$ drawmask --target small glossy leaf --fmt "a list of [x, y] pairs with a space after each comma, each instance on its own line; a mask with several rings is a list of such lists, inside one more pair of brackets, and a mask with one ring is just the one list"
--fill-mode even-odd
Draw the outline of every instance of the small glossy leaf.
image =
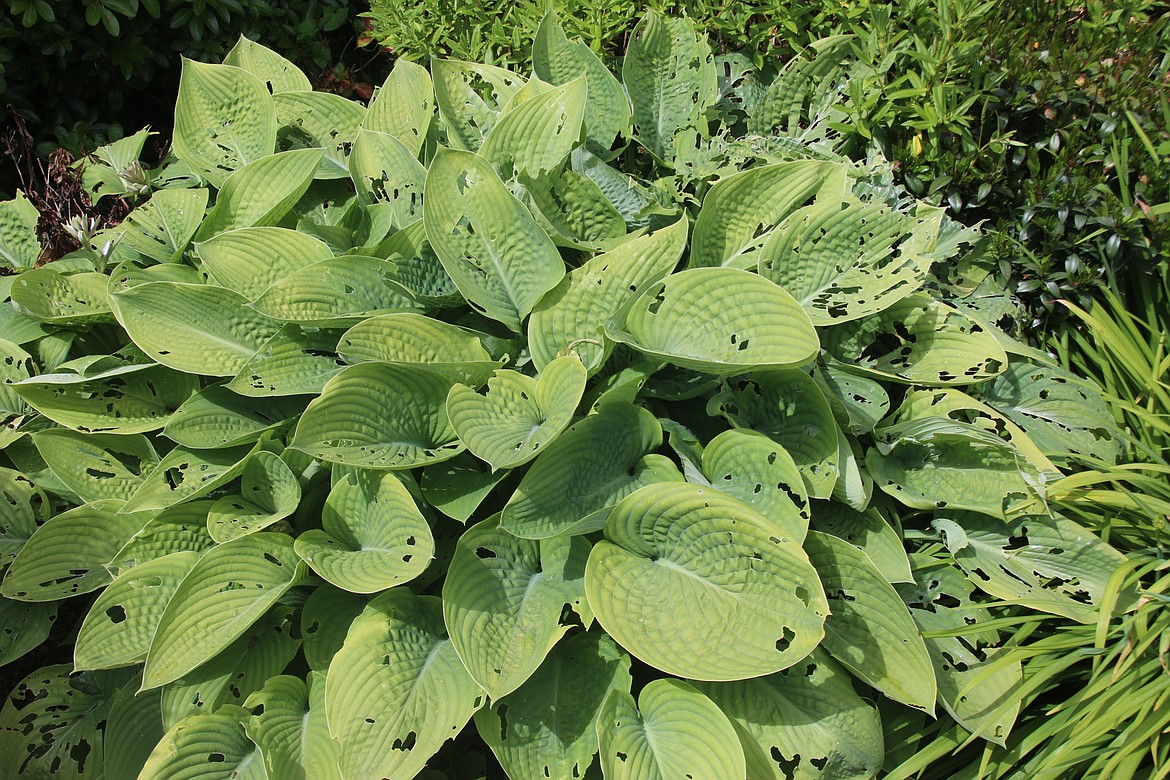
[[301, 499], [301, 487], [295, 475], [280, 457], [262, 449], [249, 457], [244, 466], [241, 477], [240, 494], [227, 495], [217, 499], [209, 511], [207, 522], [208, 533], [217, 543], [223, 543], [267, 528], [295, 511]]

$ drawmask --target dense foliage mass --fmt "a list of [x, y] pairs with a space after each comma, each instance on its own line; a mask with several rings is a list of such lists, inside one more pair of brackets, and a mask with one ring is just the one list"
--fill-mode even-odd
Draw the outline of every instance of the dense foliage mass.
[[[303, 72], [275, 53], [243, 38], [220, 66], [184, 60], [171, 157], [152, 170], [138, 162], [145, 132], [108, 146], [85, 171], [89, 190], [140, 204], [119, 227], [95, 232], [78, 225], [83, 250], [36, 269], [35, 211], [22, 197], [0, 205], [2, 276], [0, 486], [9, 508], [0, 529], [0, 663], [11, 663], [43, 643], [59, 607], [84, 604], [71, 662], [39, 669], [11, 692], [0, 714], [0, 763], [29, 778], [338, 778], [479, 776], [491, 755], [510, 777], [659, 777], [683, 769], [697, 779], [911, 776], [927, 717], [951, 750], [965, 740], [1010, 753], [1022, 706], [1044, 683], [1024, 676], [1015, 628], [1050, 621], [1102, 635], [1140, 606], [1126, 557], [1064, 509], [1086, 484], [1079, 460], [1118, 461], [1125, 438], [1098, 391], [1003, 331], [1017, 307], [996, 285], [980, 236], [894, 184], [885, 160], [854, 163], [842, 154], [848, 39], [824, 39], [773, 75], [736, 56], [714, 57], [687, 21], [648, 14], [634, 32], [619, 78], [548, 16], [535, 35], [532, 78], [490, 65], [439, 59], [428, 70], [402, 59], [368, 106], [310, 89]], [[1091, 753], [1085, 761], [1136, 768], [1142, 752]]]

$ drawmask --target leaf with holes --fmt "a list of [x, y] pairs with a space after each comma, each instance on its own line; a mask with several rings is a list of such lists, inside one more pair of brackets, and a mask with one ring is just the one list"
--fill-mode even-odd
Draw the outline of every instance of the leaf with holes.
[[374, 314], [420, 309], [413, 297], [394, 279], [395, 263], [377, 258], [354, 255], [346, 255], [320, 261], [300, 269], [273, 284], [252, 304], [256, 310], [276, 320], [323, 327], [346, 327]]
[[226, 495], [217, 499], [210, 509], [207, 519], [208, 534], [219, 544], [265, 529], [293, 513], [301, 500], [301, 486], [293, 472], [280, 457], [262, 449], [248, 458], [242, 471], [240, 493]]
[[440, 118], [446, 127], [451, 147], [469, 151], [478, 150], [506, 104], [524, 85], [524, 78], [505, 69], [489, 65], [435, 58], [431, 64], [431, 75]]
[[135, 435], [84, 434], [64, 429], [50, 429], [32, 434], [34, 443], [50, 469], [66, 486], [86, 502], [108, 499], [127, 500], [137, 490], [145, 475], [157, 465], [159, 458], [147, 437]]
[[423, 217], [423, 193], [426, 171], [413, 152], [393, 135], [362, 129], [358, 134], [349, 162], [349, 173], [354, 183], [359, 201], [367, 205], [379, 203], [387, 205], [393, 225], [404, 227]]
[[27, 379], [35, 372], [36, 368], [33, 358], [29, 353], [14, 343], [0, 339], [0, 418], [23, 415], [26, 410], [25, 403], [16, 389], [8, 386]]
[[17, 271], [33, 268], [41, 251], [36, 229], [40, 214], [24, 193], [18, 190], [13, 200], [0, 202], [0, 266]]
[[180, 678], [216, 655], [247, 630], [302, 576], [303, 564], [294, 554], [292, 539], [281, 534], [257, 533], [218, 546], [204, 553], [167, 605], [149, 649], [142, 689], [154, 688]]
[[362, 124], [363, 129], [392, 135], [408, 148], [416, 158], [419, 154], [427, 138], [433, 119], [435, 104], [435, 93], [430, 75], [425, 68], [404, 58], [397, 58], [390, 74], [371, 101]]
[[325, 583], [313, 589], [306, 600], [301, 613], [301, 634], [304, 639], [303, 650], [306, 662], [312, 670], [323, 673], [327, 670], [334, 655], [343, 645], [349, 626], [365, 607], [369, 600], [366, 596], [345, 591]]
[[209, 191], [205, 189], [173, 189], [155, 191], [148, 202], [135, 207], [118, 227], [113, 235], [120, 236], [118, 248], [132, 250], [145, 258], [161, 263], [178, 263], [189, 245], [203, 219], [209, 198]]
[[259, 748], [248, 739], [243, 726], [251, 714], [240, 706], [227, 705], [212, 713], [201, 713], [189, 716], [173, 726], [155, 747], [139, 776], [139, 780], [169, 780], [182, 777], [198, 777], [202, 780], [267, 780], [267, 775]]
[[247, 445], [209, 450], [193, 450], [182, 446], [174, 447], [146, 477], [121, 511], [125, 512], [157, 510], [162, 509], [203, 496], [231, 481], [242, 472], [248, 455], [252, 452], [253, 448]]
[[237, 375], [224, 386], [227, 390], [249, 397], [263, 397], [320, 394], [328, 380], [341, 371], [346, 363], [336, 354], [340, 331], [288, 324], [267, 341], [240, 369]]
[[420, 365], [430, 371], [449, 377], [454, 381], [480, 387], [501, 362], [493, 360], [476, 333], [443, 321], [411, 313], [395, 313], [368, 318], [346, 331], [337, 345], [339, 356], [350, 363], [375, 362], [406, 366]]
[[730, 720], [712, 701], [686, 682], [668, 678], [652, 681], [643, 688], [636, 704], [629, 692], [611, 691], [599, 714], [597, 726], [600, 762], [605, 777], [615, 780], [664, 780], [671, 777], [687, 777], [693, 780], [721, 780], [744, 777], [746, 772], [744, 753]]
[[816, 332], [799, 304], [780, 287], [755, 274], [730, 268], [698, 268], [680, 272], [644, 288], [639, 297], [619, 311], [605, 328], [608, 338], [627, 344], [642, 353], [690, 370], [719, 375], [734, 375], [754, 370], [802, 365], [811, 361], [820, 349]]
[[16, 278], [11, 291], [12, 300], [22, 312], [39, 321], [58, 326], [84, 326], [109, 322], [113, 319], [107, 293], [107, 275], [98, 273], [61, 274], [51, 267], [43, 267], [32, 271], [27, 271]]
[[835, 500], [818, 506], [812, 517], [812, 529], [828, 534], [848, 542], [864, 552], [889, 583], [904, 583], [913, 581], [909, 560], [900, 534], [874, 508], [861, 512]]
[[306, 778], [325, 780], [341, 780], [339, 767], [340, 747], [329, 735], [324, 713], [325, 676], [311, 671], [307, 681], [290, 675], [280, 675], [269, 678], [263, 688], [248, 697], [244, 707], [254, 713], [244, 724], [247, 736], [260, 747], [270, 780], [299, 780]]
[[0, 666], [6, 666], [38, 647], [48, 638], [50, 630], [57, 617], [57, 605], [52, 602], [23, 602], [0, 598]]
[[271, 286], [306, 266], [332, 257], [332, 252], [326, 244], [310, 235], [282, 227], [254, 226], [223, 232], [197, 244], [196, 249], [204, 269], [221, 285], [242, 295], [249, 301], [255, 301]]
[[601, 189], [589, 178], [570, 169], [563, 168], [535, 178], [524, 175], [518, 177], [527, 195], [526, 205], [557, 246], [586, 250], [603, 249], [622, 244], [628, 239], [626, 222]]
[[[443, 743], [457, 734], [484, 702], [484, 693], [464, 668], [447, 636], [443, 622], [441, 599], [431, 596], [418, 596], [403, 588], [395, 588], [376, 597], [352, 623], [344, 644], [334, 657], [326, 681], [326, 712], [331, 734], [342, 745], [341, 766], [343, 777], [415, 776]], [[380, 693], [374, 698], [367, 694], [373, 689]]]
[[511, 693], [527, 681], [568, 629], [561, 612], [566, 605], [581, 613], [585, 608], [583, 575], [589, 545], [582, 537], [561, 537], [539, 541], [520, 539], [499, 528], [497, 517], [476, 524], [460, 537], [442, 591], [444, 619], [454, 647], [467, 670], [494, 701]]
[[278, 125], [276, 145], [279, 151], [316, 148], [325, 150], [315, 175], [315, 179], [340, 179], [349, 177], [348, 159], [366, 112], [362, 105], [339, 95], [323, 92], [300, 91], [276, 93], [272, 96]]
[[223, 385], [217, 384], [208, 386], [189, 398], [172, 414], [163, 430], [163, 435], [184, 446], [194, 449], [207, 449], [231, 447], [256, 441], [266, 432], [282, 427], [304, 410], [305, 400], [296, 398], [267, 398], [262, 402], [252, 398], [235, 394]]
[[272, 94], [312, 91], [311, 83], [295, 64], [268, 48], [241, 35], [238, 41], [224, 57], [224, 64], [238, 67], [248, 71], [259, 79]]
[[880, 383], [871, 378], [848, 373], [841, 365], [831, 361], [817, 365], [812, 374], [832, 408], [834, 416], [845, 432], [858, 436], [871, 432], [890, 410], [890, 397]]
[[767, 436], [752, 430], [734, 429], [719, 434], [708, 443], [701, 456], [702, 471], [713, 487], [738, 499], [769, 519], [783, 535], [800, 543], [807, 533], [810, 513], [808, 498], [800, 471], [788, 452]]
[[643, 488], [620, 502], [605, 523], [605, 539], [594, 546], [586, 568], [586, 593], [590, 605], [604, 629], [637, 658], [665, 672], [692, 679], [729, 680], [758, 676], [789, 667], [821, 642], [828, 608], [818, 576], [797, 542], [781, 536], [771, 521], [736, 499], [712, 489], [683, 484], [664, 483]]
[[321, 577], [341, 589], [357, 593], [375, 593], [412, 580], [424, 571], [433, 557], [434, 543], [430, 528], [405, 486], [392, 473], [361, 471], [352, 472], [335, 483], [321, 513], [322, 529], [311, 529], [302, 533], [295, 541], [295, 551]]
[[586, 378], [585, 368], [576, 356], [565, 356], [547, 364], [536, 380], [512, 370], [498, 370], [488, 381], [486, 396], [465, 385], [453, 385], [447, 397], [446, 408], [452, 427], [471, 453], [487, 462], [495, 469], [514, 468], [534, 458], [540, 449], [556, 439], [571, 421], [585, 388]]
[[538, 179], [556, 169], [579, 143], [585, 111], [586, 81], [584, 77], [579, 77], [511, 108], [502, 115], [487, 135], [478, 153], [492, 164], [501, 175], [509, 178], [518, 174]]

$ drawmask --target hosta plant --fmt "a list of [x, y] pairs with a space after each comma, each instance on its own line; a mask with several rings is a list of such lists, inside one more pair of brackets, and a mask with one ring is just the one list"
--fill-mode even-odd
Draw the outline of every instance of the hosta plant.
[[[1122, 555], [1051, 506], [1049, 488], [1076, 455], [1117, 458], [1120, 440], [1097, 392], [995, 327], [1011, 308], [988, 282], [976, 235], [890, 185], [886, 168], [839, 157], [832, 128], [849, 74], [836, 65], [841, 41], [823, 41], [766, 83], [741, 58], [714, 58], [686, 21], [650, 14], [637, 27], [619, 77], [547, 17], [535, 42], [531, 77], [468, 61], [400, 62], [368, 106], [308, 90], [306, 78], [278, 54], [244, 39], [221, 65], [184, 61], [172, 149], [181, 177], [142, 172], [151, 189], [128, 219], [62, 261], [37, 269], [30, 211], [21, 199], [0, 206], [3, 382], [0, 662], [11, 663], [43, 642], [61, 604], [79, 614], [71, 662], [38, 669], [11, 692], [0, 715], [0, 767], [25, 778], [475, 778], [496, 761], [510, 777], [869, 778], [889, 762], [884, 731], [926, 717], [948, 719], [977, 739], [1003, 744], [1016, 717], [1022, 666], [1003, 644], [991, 604], [1092, 624]], [[1109, 592], [1109, 608], [1130, 607], [1129, 593]]]

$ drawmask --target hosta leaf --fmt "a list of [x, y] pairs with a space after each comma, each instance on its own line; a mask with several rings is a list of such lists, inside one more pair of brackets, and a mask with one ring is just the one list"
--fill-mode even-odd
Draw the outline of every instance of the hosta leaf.
[[605, 524], [605, 538], [592, 549], [586, 569], [586, 594], [600, 624], [634, 656], [667, 673], [692, 679], [731, 680], [757, 676], [786, 668], [808, 654], [825, 637], [824, 622], [829, 609], [818, 577], [798, 543], [784, 537], [768, 519], [735, 499], [709, 488], [668, 483], [645, 487], [619, 503]]
[[432, 507], [445, 515], [465, 524], [494, 487], [509, 475], [508, 471], [494, 469], [467, 453], [462, 453], [449, 460], [425, 468], [419, 485], [426, 500]]
[[57, 617], [57, 605], [53, 602], [23, 602], [0, 598], [0, 665], [6, 666], [39, 646], [48, 638], [50, 630]]
[[[401, 587], [378, 595], [352, 624], [344, 644], [334, 657], [326, 682], [326, 711], [331, 734], [342, 746], [341, 765], [343, 777], [414, 777], [443, 743], [458, 733], [484, 701], [484, 693], [465, 670], [445, 633], [440, 598], [416, 595]], [[367, 695], [377, 689], [378, 696]]]
[[447, 418], [443, 402], [453, 382], [449, 378], [419, 367], [406, 367], [377, 363], [366, 363], [348, 367], [328, 382], [321, 395], [310, 404], [300, 419], [290, 446], [322, 460], [362, 468], [407, 469], [448, 459], [463, 450]]
[[70, 430], [50, 429], [32, 434], [33, 441], [45, 462], [57, 477], [84, 501], [89, 502], [105, 499], [128, 500], [141, 483], [144, 477], [160, 460], [147, 437], [135, 435], [82, 434]]
[[178, 262], [202, 222], [209, 197], [209, 190], [201, 188], [161, 190], [154, 192], [148, 202], [136, 206], [121, 224], [119, 247], [132, 250], [159, 263]]
[[995, 337], [982, 326], [950, 305], [921, 292], [912, 294], [879, 313], [862, 321], [836, 326], [822, 333], [824, 347], [833, 357], [861, 373], [900, 383], [931, 386], [964, 385], [990, 380], [1007, 368], [1007, 356]]
[[510, 178], [513, 173], [539, 178], [552, 171], [567, 159], [574, 146], [578, 145], [585, 111], [586, 81], [582, 76], [522, 103], [503, 114], [487, 135], [479, 151], [480, 155], [494, 165], [501, 175]]
[[12, 301], [25, 313], [42, 322], [62, 326], [78, 326], [113, 321], [106, 289], [108, 280], [105, 274], [89, 273], [61, 274], [49, 266], [22, 273], [14, 282], [11, 291]]
[[274, 335], [242, 367], [236, 377], [226, 384], [225, 388], [241, 395], [263, 397], [310, 394], [319, 394], [329, 379], [340, 371], [346, 365], [336, 353], [340, 333], [336, 330], [324, 330], [314, 327], [289, 324]]
[[1030, 497], [1039, 486], [1039, 472], [1009, 443], [984, 428], [943, 418], [931, 417], [907, 421], [887, 429], [887, 443], [867, 452], [866, 465], [877, 486], [908, 506], [920, 509], [964, 509], [1002, 517], [1006, 506], [1014, 500]]
[[580, 41], [569, 42], [554, 12], [548, 12], [544, 17], [537, 31], [532, 47], [533, 68], [542, 80], [559, 86], [583, 75], [586, 79], [588, 96], [585, 105], [586, 142], [591, 151], [603, 157], [609, 157], [617, 135], [627, 133], [630, 121], [630, 108], [623, 87], [590, 48]]
[[207, 64], [184, 58], [175, 115], [173, 149], [175, 155], [216, 187], [221, 187], [230, 174], [248, 163], [274, 153], [277, 128], [274, 107], [268, 91], [260, 80], [243, 69], [227, 65]]
[[784, 288], [798, 299], [816, 326], [832, 325], [868, 316], [888, 307], [923, 285], [928, 264], [911, 252], [909, 244], [908, 218], [884, 204], [826, 200], [791, 214], [780, 227], [773, 230], [761, 250], [758, 262], [759, 273]]
[[476, 151], [496, 122], [498, 115], [510, 98], [524, 86], [524, 80], [516, 74], [495, 66], [452, 60], [436, 59], [431, 62], [431, 74], [440, 118], [445, 125], [452, 148]]
[[683, 479], [671, 462], [661, 455], [647, 455], [662, 443], [661, 428], [651, 413], [628, 403], [604, 404], [599, 411], [571, 426], [538, 457], [503, 510], [501, 526], [514, 535], [533, 539], [548, 538], [567, 533], [586, 533], [600, 528], [614, 505], [640, 487], [656, 482]]
[[120, 436], [155, 430], [164, 426], [170, 414], [199, 388], [198, 377], [177, 372], [156, 364], [130, 365], [120, 363], [120, 367], [92, 375], [59, 370], [54, 373], [37, 375], [12, 387], [22, 399], [46, 417], [63, 426], [85, 433], [117, 431]]
[[811, 531], [805, 541], [804, 547], [824, 586], [832, 613], [826, 621], [823, 647], [856, 676], [894, 700], [933, 714], [936, 694], [936, 682], [927, 649], [911, 616], [894, 589], [864, 553], [850, 543], [829, 534]]
[[359, 201], [368, 206], [372, 204], [387, 204], [392, 224], [399, 228], [404, 227], [423, 217], [423, 193], [426, 171], [414, 152], [393, 135], [362, 129], [358, 134], [349, 163], [349, 174], [353, 180]]
[[19, 271], [34, 267], [42, 248], [36, 235], [36, 228], [40, 215], [37, 209], [22, 192], [18, 190], [14, 199], [0, 203], [0, 266]]
[[747, 268], [756, 263], [756, 255], [768, 232], [796, 210], [811, 200], [832, 178], [835, 172], [833, 163], [809, 160], [803, 160], [755, 167], [747, 171], [729, 176], [716, 183], [707, 194], [695, 222], [689, 263], [691, 267], [720, 266], [735, 263]]
[[427, 174], [424, 199], [424, 221], [427, 238], [444, 267], [463, 295], [477, 311], [508, 326], [513, 332], [520, 332], [521, 322], [545, 293], [557, 285], [565, 274], [564, 264], [555, 246], [524, 206], [509, 191], [485, 159], [467, 152], [443, 150], [436, 155]]
[[241, 35], [238, 41], [224, 57], [224, 64], [238, 67], [248, 71], [258, 78], [272, 94], [289, 92], [306, 92], [312, 90], [311, 82], [296, 65], [270, 49]]
[[124, 571], [112, 581], [92, 605], [79, 631], [74, 649], [74, 664], [77, 669], [98, 669], [113, 668], [139, 663], [144, 659], [166, 604], [199, 558], [198, 552], [181, 551], [148, 561]]
[[[1082, 623], [1092, 623], [1098, 619], [1098, 607], [1111, 576], [1125, 560], [1122, 554], [1079, 525], [1062, 517], [1024, 516], [1006, 523], [983, 515], [961, 512], [938, 517], [933, 523], [957, 562], [976, 586], [995, 597], [1017, 602], [1037, 610], [1063, 616]], [[1122, 603], [1132, 598], [1132, 593], [1122, 593]]]
[[613, 340], [626, 343], [641, 352], [687, 369], [713, 374], [732, 375], [762, 368], [777, 368], [804, 364], [812, 360], [820, 349], [816, 332], [798, 303], [781, 288], [755, 274], [734, 269], [698, 268], [677, 273], [644, 288], [639, 297], [617, 314], [605, 331]]
[[343, 644], [350, 625], [370, 600], [366, 597], [323, 584], [313, 590], [304, 604], [301, 615], [301, 634], [304, 639], [303, 649], [306, 661], [311, 669], [322, 673], [327, 670], [333, 657]]
[[108, 292], [112, 296], [142, 284], [159, 281], [178, 282], [189, 284], [202, 284], [206, 282], [205, 276], [196, 267], [175, 263], [170, 263], [140, 267], [128, 262], [116, 267], [109, 277]]
[[414, 310], [419, 308], [411, 296], [394, 279], [395, 266], [392, 262], [370, 257], [346, 255], [320, 261], [300, 269], [273, 284], [253, 304], [258, 311], [277, 320], [317, 326], [347, 325], [371, 315], [391, 311]]
[[209, 385], [186, 400], [168, 419], [162, 434], [182, 445], [194, 449], [208, 449], [234, 446], [255, 441], [265, 432], [278, 427], [300, 413], [304, 407], [304, 401], [296, 398], [267, 398], [262, 401], [236, 394], [222, 385]]
[[0, 589], [5, 597], [25, 601], [53, 601], [91, 592], [107, 584], [112, 578], [105, 567], [129, 538], [143, 527], [150, 517], [144, 514], [119, 514], [123, 502], [107, 500], [93, 502], [59, 514], [36, 529], [9, 566]]
[[204, 553], [167, 605], [151, 643], [143, 679], [143, 689], [150, 689], [178, 679], [215, 656], [256, 622], [301, 576], [303, 565], [294, 553], [291, 538], [280, 534], [256, 533], [218, 546]]
[[247, 300], [231, 290], [215, 286], [165, 282], [150, 282], [129, 289], [111, 297], [118, 319], [136, 345], [158, 362], [171, 368], [188, 373], [216, 376], [233, 376], [279, 328], [280, 324], [247, 307]]
[[[672, 226], [629, 241], [609, 252], [597, 256], [571, 272], [548, 294], [542, 298], [533, 311], [528, 327], [529, 345], [535, 362], [542, 368], [553, 360], [560, 351], [572, 346], [591, 373], [599, 369], [613, 349], [613, 343], [605, 338], [604, 329], [607, 322], [623, 305], [632, 300], [643, 287], [666, 276], [678, 261], [686, 244], [687, 222], [681, 218]], [[580, 340], [590, 339], [601, 343], [596, 345]]]
[[362, 124], [363, 129], [393, 135], [417, 157], [425, 142], [432, 122], [435, 108], [434, 91], [430, 75], [425, 68], [404, 58], [397, 58], [390, 74], [374, 95]]
[[476, 729], [492, 750], [509, 777], [539, 778], [544, 777], [567, 778], [585, 776], [598, 750], [597, 722], [604, 703], [612, 692], [628, 693], [631, 687], [630, 659], [610, 638], [600, 633], [578, 634], [559, 644], [541, 666], [523, 686], [488, 709], [483, 709], [475, 714]]
[[14, 343], [0, 339], [0, 419], [10, 416], [21, 416], [26, 410], [25, 403], [17, 390], [8, 385], [28, 379], [36, 369], [35, 362], [30, 354]]
[[554, 440], [570, 423], [585, 388], [586, 370], [576, 356], [566, 356], [549, 363], [536, 380], [512, 370], [499, 370], [489, 379], [486, 396], [465, 385], [455, 384], [450, 391], [445, 405], [452, 427], [471, 453], [487, 462], [495, 469], [516, 467], [534, 458], [540, 448]]
[[221, 233], [197, 245], [196, 249], [204, 268], [219, 284], [241, 294], [250, 301], [257, 299], [272, 285], [306, 266], [332, 257], [332, 253], [326, 244], [308, 234], [286, 228], [266, 226], [241, 228]]
[[588, 250], [607, 247], [625, 240], [627, 226], [621, 215], [598, 186], [589, 178], [570, 169], [562, 169], [534, 179], [526, 176], [520, 177], [528, 196], [527, 204], [534, 216], [558, 246]]
[[283, 675], [270, 678], [262, 690], [255, 692], [247, 699], [245, 707], [255, 713], [245, 724], [245, 732], [260, 748], [270, 780], [341, 780], [339, 767], [340, 747], [329, 735], [324, 712], [325, 677], [319, 673], [310, 673], [307, 684], [298, 677]]
[[571, 155], [573, 170], [585, 176], [595, 183], [623, 218], [631, 230], [648, 229], [657, 229], [676, 221], [681, 214], [681, 207], [666, 205], [660, 200], [660, 195], [635, 177], [622, 172], [601, 160], [598, 156], [579, 146]]
[[160, 512], [128, 540], [106, 568], [118, 576], [127, 569], [175, 552], [190, 551], [200, 553], [214, 545], [214, 541], [206, 534], [206, 519], [209, 511], [214, 502], [210, 500], [197, 500], [171, 507]]
[[392, 473], [367, 471], [348, 474], [334, 485], [321, 513], [323, 530], [314, 529], [303, 532], [295, 543], [295, 551], [321, 577], [341, 589], [357, 593], [375, 593], [414, 579], [426, 569], [434, 553], [434, 541], [428, 524], [405, 486]]
[[426, 239], [425, 228], [421, 218], [395, 233], [380, 246], [381, 256], [394, 256], [397, 269], [394, 278], [422, 304], [429, 307], [446, 308], [465, 305], [463, 298]]
[[855, 693], [850, 675], [821, 651], [816, 651], [791, 669], [762, 678], [722, 683], [696, 683], [695, 687], [717, 704], [733, 723], [745, 752], [750, 777], [766, 780], [820, 780], [873, 777], [882, 766], [884, 754], [882, 725], [877, 710]]
[[213, 713], [201, 713], [189, 716], [176, 724], [166, 733], [150, 755], [139, 776], [140, 780], [268, 780], [260, 750], [248, 739], [243, 724], [251, 714], [240, 706], [228, 705]]
[[366, 319], [346, 331], [337, 346], [339, 355], [349, 363], [376, 362], [406, 366], [421, 365], [430, 371], [479, 388], [500, 364], [493, 360], [480, 339], [472, 331], [435, 319], [412, 313], [395, 313]]
[[277, 93], [273, 97], [278, 127], [276, 144], [279, 151], [316, 147], [325, 151], [315, 175], [319, 179], [336, 179], [348, 177], [348, 158], [366, 111], [359, 103], [335, 94], [324, 92], [300, 91]]
[[889, 583], [913, 582], [913, 578], [908, 557], [899, 534], [873, 509], [861, 512], [843, 504], [834, 501], [817, 505], [812, 515], [812, 528], [823, 533], [830, 534], [852, 544], [864, 553]]
[[1021, 426], [1045, 454], [1058, 455], [1069, 453], [1089, 456], [1115, 463], [1122, 453], [1122, 436], [1115, 424], [1109, 408], [1096, 389], [1066, 372], [1053, 367], [1017, 364], [1010, 367], [985, 388], [985, 400], [994, 408]]
[[223, 183], [213, 208], [201, 225], [196, 239], [204, 240], [222, 232], [245, 227], [276, 225], [292, 208], [307, 190], [323, 158], [324, 152], [318, 149], [296, 149], [269, 155], [249, 163], [231, 174]]
[[123, 512], [155, 510], [163, 509], [207, 494], [238, 476], [243, 470], [246, 458], [252, 450], [248, 445], [235, 447], [205, 450], [194, 450], [181, 446], [176, 447], [164, 457], [146, 477], [138, 489], [125, 505]]
[[477, 523], [461, 536], [452, 559], [442, 591], [444, 619], [451, 641], [468, 672], [495, 702], [520, 687], [534, 672], [569, 627], [562, 623], [562, 607], [572, 604], [579, 611], [584, 597], [584, 566], [590, 545], [581, 537], [561, 537], [539, 541], [520, 539], [499, 528], [496, 518]]
[[857, 439], [848, 435], [839, 428], [835, 428], [838, 442], [838, 477], [833, 487], [832, 498], [860, 511], [864, 511], [868, 507], [872, 497], [873, 481], [864, 465], [864, 454]]
[[296, 655], [301, 644], [295, 630], [295, 609], [289, 606], [277, 605], [209, 661], [162, 688], [162, 721], [168, 730], [184, 717], [201, 712], [213, 712], [223, 705], [242, 705], [250, 694], [262, 688], [266, 680], [282, 672]]
[[711, 52], [705, 41], [698, 39], [691, 23], [687, 19], [667, 17], [655, 10], [646, 14], [633, 31], [622, 69], [622, 79], [631, 102], [635, 136], [658, 159], [669, 162], [676, 156], [675, 137], [683, 130], [698, 130], [704, 137], [707, 130], [705, 112], [715, 101], [717, 94], [717, 77]]
[[839, 471], [837, 430], [830, 406], [813, 380], [801, 370], [763, 372], [754, 375], [749, 379], [729, 380], [726, 392], [712, 398], [709, 408], [727, 416], [735, 425], [762, 433], [784, 447], [802, 474], [809, 497], [829, 498], [836, 483]]
[[829, 401], [839, 425], [846, 431], [858, 436], [871, 432], [890, 410], [889, 395], [880, 383], [870, 378], [848, 373], [836, 364], [831, 362], [825, 365], [818, 365], [812, 375]]
[[106, 720], [103, 743], [106, 778], [124, 777], [137, 778], [155, 745], [160, 741], [164, 733], [160, 710], [160, 695], [156, 692], [137, 693], [141, 677], [137, 675], [116, 692], [111, 700], [110, 710]]
[[605, 777], [615, 780], [664, 780], [668, 778], [689, 776], [694, 780], [721, 780], [744, 777], [746, 773], [744, 753], [731, 722], [713, 702], [686, 682], [665, 678], [652, 681], [643, 688], [635, 705], [634, 697], [623, 691], [611, 691], [604, 704], [597, 723], [600, 761]]
[[79, 780], [105, 778], [103, 760], [104, 733], [113, 695], [128, 677], [124, 672], [74, 673], [70, 664], [44, 666], [23, 680], [8, 694], [0, 717], [0, 765], [15, 778], [31, 780]]
[[216, 542], [221, 543], [262, 530], [290, 515], [296, 510], [301, 498], [301, 486], [293, 472], [280, 457], [262, 449], [248, 458], [242, 471], [240, 494], [227, 495], [217, 499], [209, 511], [207, 522], [208, 533]]
[[734, 429], [720, 434], [710, 441], [701, 454], [702, 471], [713, 487], [738, 499], [769, 519], [783, 535], [800, 543], [808, 530], [809, 516], [808, 498], [800, 471], [787, 451], [765, 435], [752, 430]]

